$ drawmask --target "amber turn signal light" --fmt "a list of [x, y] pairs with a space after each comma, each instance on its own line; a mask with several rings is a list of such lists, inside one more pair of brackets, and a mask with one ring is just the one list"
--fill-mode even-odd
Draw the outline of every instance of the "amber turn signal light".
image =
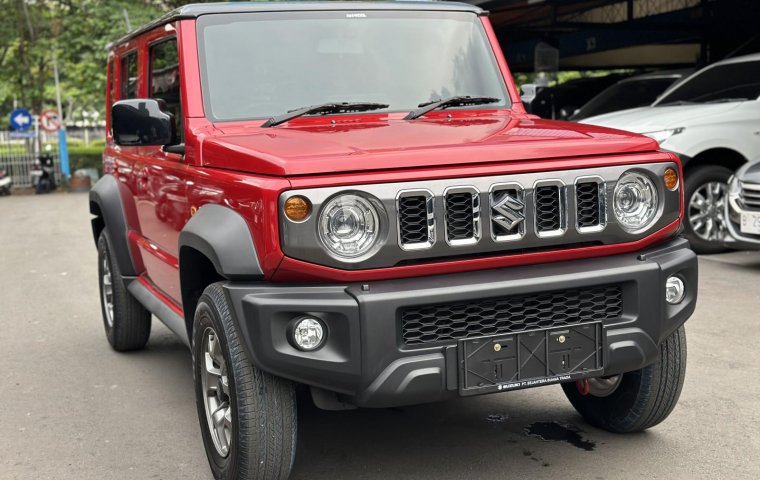
[[665, 187], [669, 190], [673, 191], [677, 188], [679, 184], [677, 172], [672, 168], [667, 168], [663, 175]]
[[311, 208], [312, 206], [309, 200], [301, 196], [292, 196], [286, 200], [284, 210], [286, 217], [292, 221], [299, 222], [305, 220], [311, 212]]

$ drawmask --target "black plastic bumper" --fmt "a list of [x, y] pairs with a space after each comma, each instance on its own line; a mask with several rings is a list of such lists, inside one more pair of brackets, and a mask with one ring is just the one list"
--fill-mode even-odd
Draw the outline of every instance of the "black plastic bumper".
[[[400, 311], [406, 307], [512, 296], [604, 285], [619, 285], [622, 290], [622, 315], [605, 321], [603, 327], [604, 375], [636, 370], [656, 360], [660, 343], [689, 318], [695, 307], [697, 295], [697, 258], [684, 239], [675, 239], [657, 247], [635, 253], [559, 263], [438, 276], [342, 285], [319, 285], [227, 284], [226, 288], [251, 361], [258, 367], [279, 376], [340, 394], [350, 403], [365, 407], [385, 407], [423, 403], [458, 396], [459, 370], [456, 340], [428, 345], [405, 345], [401, 333]], [[319, 317], [328, 328], [326, 344], [316, 352], [302, 352], [288, 342], [288, 326], [294, 319], [305, 314]], [[664, 301], [664, 285], [668, 276], [679, 274], [686, 284], [686, 296], [679, 305], [670, 305]]]

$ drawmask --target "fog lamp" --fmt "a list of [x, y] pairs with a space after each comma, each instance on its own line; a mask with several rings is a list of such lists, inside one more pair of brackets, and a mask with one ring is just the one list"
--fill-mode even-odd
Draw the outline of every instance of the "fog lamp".
[[678, 304], [684, 299], [685, 293], [685, 286], [683, 281], [680, 277], [676, 276], [671, 276], [666, 280], [665, 291], [666, 302], [672, 305]]
[[296, 321], [292, 331], [292, 340], [295, 346], [300, 349], [306, 351], [312, 351], [320, 348], [323, 344], [325, 337], [325, 329], [321, 321], [312, 317], [303, 317]]

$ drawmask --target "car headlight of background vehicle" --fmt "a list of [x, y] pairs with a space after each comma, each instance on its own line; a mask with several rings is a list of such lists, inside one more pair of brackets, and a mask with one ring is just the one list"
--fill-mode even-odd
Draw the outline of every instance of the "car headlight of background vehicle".
[[616, 219], [624, 230], [630, 233], [638, 233], [652, 225], [657, 216], [659, 208], [659, 197], [657, 188], [653, 182], [646, 174], [633, 171], [629, 171], [622, 175], [615, 186], [613, 198], [613, 208]]
[[667, 140], [674, 135], [682, 133], [686, 129], [683, 127], [678, 127], [680, 128], [667, 129], [651, 132], [646, 132], [642, 133], [642, 134], [651, 138], [661, 144]]
[[318, 230], [320, 239], [329, 252], [338, 257], [347, 258], [352, 258], [360, 256], [368, 252], [375, 244], [378, 239], [379, 227], [379, 216], [377, 210], [367, 198], [354, 194], [341, 194], [334, 197], [322, 206], [318, 222]]

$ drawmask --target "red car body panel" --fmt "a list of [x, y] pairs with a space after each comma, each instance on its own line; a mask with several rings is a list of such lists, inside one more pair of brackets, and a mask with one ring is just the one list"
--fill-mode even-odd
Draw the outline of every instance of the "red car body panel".
[[281, 192], [295, 188], [480, 176], [679, 160], [673, 155], [657, 151], [657, 144], [649, 138], [603, 128], [542, 120], [526, 114], [494, 33], [487, 18], [481, 17], [511, 100], [510, 110], [470, 110], [432, 113], [415, 121], [401, 120], [405, 113], [344, 115], [325, 118], [301, 118], [274, 128], [261, 129], [262, 120], [214, 124], [205, 118], [194, 20], [179, 20], [116, 47], [109, 58], [108, 98], [119, 89], [122, 75], [119, 59], [132, 50], [138, 50], [138, 97], [148, 97], [149, 45], [172, 36], [177, 36], [186, 153], [184, 157], [156, 147], [117, 147], [109, 134], [104, 155], [104, 170], [119, 179], [129, 231], [129, 247], [137, 267], [143, 271], [139, 280], [180, 313], [178, 233], [196, 210], [211, 202], [233, 208], [248, 223], [266, 280], [288, 282], [363, 281], [450, 273], [489, 268], [562, 261], [638, 250], [674, 234], [678, 221], [634, 243], [496, 256], [369, 270], [348, 271], [298, 261], [284, 256], [280, 247], [278, 201]]

